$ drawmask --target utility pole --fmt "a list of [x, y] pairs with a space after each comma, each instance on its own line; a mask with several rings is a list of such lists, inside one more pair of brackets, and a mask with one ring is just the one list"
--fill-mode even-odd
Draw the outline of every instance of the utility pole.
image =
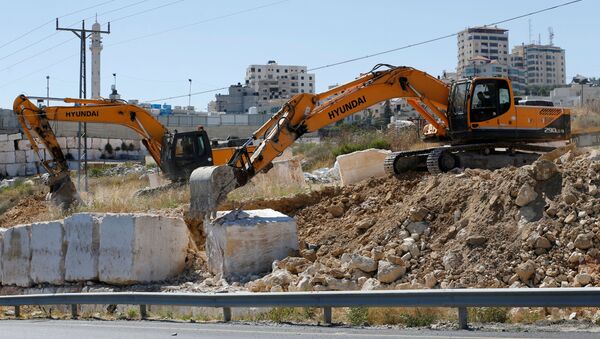
[[49, 75], [46, 76], [47, 84], [46, 88], [47, 92], [47, 98], [46, 105], [48, 108], [49, 104], [49, 77], [50, 79]]
[[[86, 98], [87, 94], [86, 87], [86, 40], [93, 32], [110, 34], [110, 21], [108, 24], [108, 31], [88, 30], [85, 27], [85, 20], [82, 20], [82, 24], [81, 29], [67, 28], [59, 27], [59, 22], [57, 17], [56, 19], [56, 30], [69, 31], [75, 34], [80, 40], [80, 66], [79, 89], [79, 98]], [[81, 176], [82, 170], [81, 166], [82, 152], [82, 145], [83, 147], [84, 169], [84, 176], [85, 186], [84, 191], [88, 191], [87, 162], [87, 123], [78, 122], [78, 131], [77, 135], [78, 139], [78, 178], [77, 182], [78, 186], [78, 190], [81, 190]], [[82, 136], [83, 138], [83, 144], [82, 141]]]
[[189, 87], [188, 104], [188, 110], [190, 109], [191, 103], [191, 93], [192, 83], [192, 79], [190, 79], [192, 78], [188, 79], [189, 83]]

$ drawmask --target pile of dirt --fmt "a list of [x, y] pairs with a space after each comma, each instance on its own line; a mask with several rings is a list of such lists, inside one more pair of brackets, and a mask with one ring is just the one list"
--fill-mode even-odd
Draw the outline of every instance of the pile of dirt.
[[12, 207], [4, 213], [0, 215], [0, 227], [10, 227], [21, 224], [27, 224], [45, 219], [42, 216], [48, 213], [49, 209], [44, 193], [39, 192], [20, 199], [16, 205]]
[[370, 289], [490, 287], [559, 287], [595, 285], [600, 282], [598, 267], [600, 256], [600, 156], [593, 154], [571, 151], [553, 161], [539, 160], [532, 165], [516, 168], [506, 168], [494, 171], [469, 169], [459, 172], [436, 175], [414, 175], [402, 178], [373, 179], [354, 186], [334, 188], [332, 192], [292, 213], [297, 221], [301, 250], [297, 257], [289, 257], [274, 264], [274, 271], [261, 279], [249, 282], [246, 286], [251, 291]]

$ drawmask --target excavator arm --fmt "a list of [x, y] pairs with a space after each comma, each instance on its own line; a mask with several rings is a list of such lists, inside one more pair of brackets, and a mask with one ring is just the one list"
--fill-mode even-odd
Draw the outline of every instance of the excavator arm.
[[26, 95], [20, 95], [14, 100], [13, 108], [25, 134], [30, 141], [32, 149], [39, 155], [39, 149], [38, 142], [32, 133], [33, 131], [52, 156], [52, 160], [41, 160], [42, 164], [49, 174], [48, 183], [50, 187], [50, 200], [57, 204], [67, 208], [73, 204], [81, 201], [69, 176], [68, 164], [49, 122], [54, 121], [83, 122], [118, 124], [129, 128], [142, 136], [142, 142], [157, 163], [161, 165], [161, 151], [163, 138], [169, 131], [150, 114], [142, 108], [119, 101], [109, 100], [77, 99], [67, 98], [62, 100], [66, 103], [72, 103], [76, 106], [55, 106], [38, 108]]
[[[424, 72], [408, 67], [395, 67], [387, 65], [377, 65], [373, 70], [353, 81], [320, 94], [300, 94], [293, 97], [267, 122], [253, 134], [252, 139], [263, 139], [251, 156], [243, 146], [238, 149], [229, 162], [229, 169], [217, 167], [208, 167], [195, 170], [190, 179], [192, 198], [191, 210], [198, 215], [213, 211], [230, 190], [244, 185], [251, 178], [258, 173], [269, 169], [273, 160], [304, 134], [316, 131], [380, 102], [393, 98], [405, 98], [431, 124], [436, 128], [436, 134], [442, 138], [446, 135], [449, 125], [445, 112], [448, 106], [449, 86]], [[384, 70], [378, 70], [382, 67], [389, 67]]]

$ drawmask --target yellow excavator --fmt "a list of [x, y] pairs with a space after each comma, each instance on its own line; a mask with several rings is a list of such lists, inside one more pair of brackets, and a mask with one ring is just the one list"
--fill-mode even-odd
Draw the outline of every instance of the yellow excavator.
[[[81, 99], [65, 98], [59, 100], [75, 106], [59, 106], [37, 107], [26, 95], [20, 95], [14, 100], [13, 108], [24, 133], [30, 141], [31, 147], [39, 158], [39, 149], [38, 142], [42, 142], [53, 159], [44, 160], [40, 158], [41, 163], [48, 173], [46, 183], [50, 188], [50, 201], [67, 208], [74, 203], [81, 201], [70, 178], [67, 160], [58, 142], [49, 122], [58, 121], [117, 124], [130, 128], [141, 136], [141, 141], [162, 171], [172, 181], [187, 181], [192, 171], [199, 167], [226, 164], [240, 143], [233, 140], [222, 142], [212, 142], [203, 128], [193, 132], [172, 133], [151, 114], [143, 108], [121, 100], [103, 99]], [[250, 145], [249, 152], [254, 149]]]
[[[304, 134], [316, 131], [382, 101], [393, 98], [404, 98], [429, 124], [429, 133], [447, 144], [425, 150], [396, 152], [387, 157], [384, 166], [389, 173], [397, 175], [408, 170], [426, 169], [432, 173], [446, 172], [457, 167], [493, 169], [511, 165], [519, 166], [533, 162], [542, 154], [555, 148], [538, 144], [544, 142], [569, 140], [571, 135], [570, 120], [571, 111], [566, 108], [518, 105], [509, 78], [479, 77], [457, 81], [449, 85], [417, 69], [379, 64], [358, 79], [320, 94], [298, 94], [293, 97], [243, 145], [237, 149], [226, 165], [197, 168], [190, 177], [191, 201], [191, 212], [199, 217], [215, 211], [219, 203], [223, 201], [232, 189], [245, 185], [256, 173], [269, 170], [272, 160]], [[246, 147], [259, 138], [263, 139], [252, 154]]]

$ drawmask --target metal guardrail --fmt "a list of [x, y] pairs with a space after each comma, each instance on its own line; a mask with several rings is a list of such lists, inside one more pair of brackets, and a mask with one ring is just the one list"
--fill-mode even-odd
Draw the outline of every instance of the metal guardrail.
[[296, 292], [270, 293], [231, 293], [227, 294], [191, 293], [144, 293], [137, 292], [115, 293], [76, 293], [0, 296], [0, 306], [15, 306], [15, 317], [20, 317], [20, 305], [71, 305], [72, 317], [77, 318], [77, 305], [88, 304], [109, 305], [107, 304], [139, 305], [142, 319], [147, 317], [146, 305], [162, 305], [208, 307], [223, 308], [224, 321], [231, 321], [231, 308], [238, 307], [314, 307], [323, 308], [324, 314], [323, 322], [329, 325], [332, 321], [332, 307], [439, 307], [458, 308], [459, 328], [467, 328], [467, 307], [600, 307], [600, 288], [543, 288], [539, 289], [476, 289], [369, 291]]

